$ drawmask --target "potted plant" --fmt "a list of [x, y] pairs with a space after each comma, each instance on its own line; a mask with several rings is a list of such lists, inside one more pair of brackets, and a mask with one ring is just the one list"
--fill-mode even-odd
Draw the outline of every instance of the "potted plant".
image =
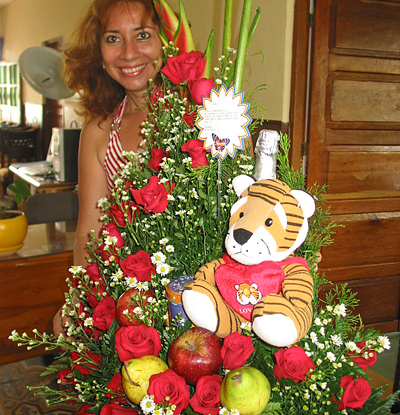
[[3, 207], [0, 207], [0, 253], [8, 253], [16, 251], [22, 247], [27, 233], [27, 227], [28, 225], [26, 217], [23, 211], [27, 198], [31, 196], [31, 192], [27, 183], [17, 179], [8, 188], [13, 195], [17, 204], [17, 210], [9, 210]]

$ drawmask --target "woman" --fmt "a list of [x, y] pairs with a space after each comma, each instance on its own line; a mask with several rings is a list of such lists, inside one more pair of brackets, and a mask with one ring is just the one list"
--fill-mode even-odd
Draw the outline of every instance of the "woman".
[[[141, 125], [148, 115], [145, 95], [147, 91], [150, 79], [156, 80], [162, 62], [161, 55], [162, 45], [158, 35], [159, 27], [152, 0], [95, 0], [81, 24], [77, 28], [73, 42], [66, 52], [65, 69], [67, 85], [81, 95], [82, 114], [87, 122], [81, 133], [78, 164], [79, 168], [78, 189], [80, 206], [74, 248], [74, 264], [86, 265], [86, 253], [85, 248], [92, 229], [98, 234], [101, 228], [100, 213], [97, 207], [98, 200], [108, 195], [112, 188], [112, 179], [124, 162], [122, 151], [138, 151], [142, 140]], [[66, 317], [61, 318], [61, 309], [53, 318], [53, 333], [58, 336], [64, 332]]]

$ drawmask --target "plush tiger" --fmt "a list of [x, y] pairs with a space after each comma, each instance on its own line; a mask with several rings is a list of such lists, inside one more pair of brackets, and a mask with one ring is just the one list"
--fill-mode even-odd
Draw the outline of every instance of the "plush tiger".
[[[228, 232], [225, 240], [226, 254], [221, 258], [201, 267], [194, 277], [194, 282], [186, 287], [182, 295], [182, 302], [186, 314], [193, 324], [209, 329], [222, 338], [236, 331], [242, 332], [243, 323], [251, 321], [254, 333], [265, 342], [278, 347], [288, 346], [303, 338], [310, 328], [313, 312], [311, 303], [313, 295], [313, 281], [304, 258], [293, 256], [293, 252], [304, 242], [308, 231], [308, 218], [314, 214], [315, 206], [313, 198], [305, 192], [292, 189], [280, 180], [266, 180], [255, 182], [250, 176], [238, 176], [233, 181], [233, 186], [240, 199], [232, 206]], [[247, 295], [252, 295], [252, 301], [246, 301], [237, 291], [248, 287]]]

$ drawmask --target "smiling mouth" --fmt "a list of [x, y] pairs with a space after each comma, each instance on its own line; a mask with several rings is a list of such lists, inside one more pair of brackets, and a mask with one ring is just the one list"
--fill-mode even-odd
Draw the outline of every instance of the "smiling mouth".
[[137, 67], [131, 68], [121, 68], [121, 71], [125, 74], [132, 74], [140, 71], [147, 65], [145, 64], [142, 65]]

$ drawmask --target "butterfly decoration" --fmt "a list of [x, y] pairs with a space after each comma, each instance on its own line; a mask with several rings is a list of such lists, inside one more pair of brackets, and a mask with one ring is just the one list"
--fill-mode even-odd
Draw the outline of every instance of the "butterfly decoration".
[[230, 141], [230, 139], [226, 138], [218, 138], [220, 137], [213, 133], [212, 132], [212, 137], [215, 149], [219, 152], [219, 153], [224, 151], [229, 143]]

